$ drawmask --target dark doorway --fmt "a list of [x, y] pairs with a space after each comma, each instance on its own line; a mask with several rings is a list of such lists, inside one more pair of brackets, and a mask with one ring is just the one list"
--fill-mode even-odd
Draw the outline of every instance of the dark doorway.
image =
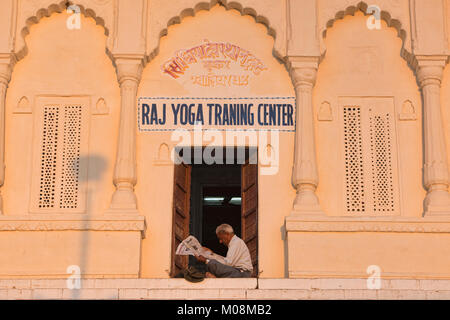
[[227, 247], [219, 243], [215, 232], [216, 226], [225, 223], [230, 224], [233, 228], [237, 236], [241, 237], [241, 194], [240, 186], [203, 186], [203, 199], [202, 210], [203, 212], [202, 227], [203, 242], [205, 246], [209, 248], [218, 254], [226, 257]]
[[238, 152], [233, 153], [236, 155], [233, 164], [229, 164], [225, 161], [221, 164], [215, 164], [209, 165], [194, 159], [188, 164], [175, 165], [174, 190], [174, 215], [172, 257], [172, 277], [189, 264], [200, 266], [194, 257], [182, 257], [174, 255], [175, 250], [180, 242], [190, 234], [195, 236], [200, 242], [204, 246], [223, 256], [227, 255], [227, 247], [219, 243], [215, 231], [217, 226], [223, 223], [231, 224], [236, 235], [245, 241], [250, 251], [254, 267], [254, 277], [257, 273], [257, 164], [249, 164], [249, 159], [256, 156], [256, 148], [252, 149], [246, 148], [245, 156], [238, 158]]
[[216, 227], [223, 223], [231, 224], [237, 236], [241, 238], [241, 205], [240, 166], [228, 165], [222, 165], [217, 168], [209, 166], [198, 166], [194, 165], [192, 167], [191, 200], [191, 234], [197, 237], [202, 244], [220, 255], [225, 256], [227, 251], [227, 247], [219, 243], [215, 231]]

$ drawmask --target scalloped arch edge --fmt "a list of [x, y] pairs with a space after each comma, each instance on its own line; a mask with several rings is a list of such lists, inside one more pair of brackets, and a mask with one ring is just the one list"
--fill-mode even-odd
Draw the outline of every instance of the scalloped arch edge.
[[[47, 8], [41, 8], [36, 11], [35, 15], [28, 17], [25, 21], [25, 26], [21, 29], [20, 34], [22, 37], [24, 42], [23, 46], [19, 49], [15, 51], [16, 60], [18, 61], [24, 58], [28, 53], [28, 47], [26, 41], [26, 37], [30, 32], [30, 27], [35, 24], [39, 23], [40, 20], [45, 17], [49, 17], [55, 13], [61, 13], [66, 10], [69, 6], [74, 5], [73, 1], [61, 1], [58, 3], [54, 3], [50, 4]], [[103, 18], [97, 15], [93, 9], [87, 8], [80, 4], [76, 4], [80, 9], [80, 13], [84, 15], [87, 18], [93, 18], [97, 25], [103, 27], [105, 36], [109, 37], [110, 33], [107, 27]], [[111, 60], [114, 60], [110, 51], [106, 46], [106, 53]]]
[[242, 6], [239, 2], [223, 0], [211, 0], [208, 2], [202, 1], [191, 7], [181, 10], [179, 14], [169, 19], [166, 26], [159, 33], [158, 46], [146, 54], [147, 58], [147, 62], [149, 62], [158, 55], [161, 38], [168, 35], [168, 28], [175, 24], [181, 24], [183, 19], [187, 17], [193, 17], [200, 11], [208, 11], [216, 5], [221, 5], [227, 10], [236, 10], [243, 16], [249, 16], [254, 17], [255, 23], [259, 23], [265, 26], [267, 30], [267, 34], [274, 39], [274, 45], [272, 49], [272, 53], [276, 59], [283, 63], [285, 62], [285, 56], [276, 50], [275, 42], [277, 41], [275, 29], [271, 26], [268, 18], [262, 15], [258, 15], [256, 10], [252, 8]]
[[[409, 51], [405, 47], [405, 43], [407, 38], [407, 34], [406, 30], [402, 28], [402, 24], [400, 20], [393, 18], [389, 12], [381, 9], [380, 15], [381, 19], [386, 22], [388, 27], [396, 29], [397, 35], [402, 41], [401, 55], [412, 69], [414, 65], [414, 55]], [[332, 27], [336, 21], [341, 20], [350, 15], [354, 16], [356, 12], [360, 11], [367, 16], [372, 15], [367, 13], [367, 9], [369, 6], [365, 1], [361, 1], [354, 5], [349, 5], [346, 9], [336, 12], [335, 17], [327, 21], [324, 28], [322, 28], [320, 41], [322, 42], [326, 37], [328, 29]], [[326, 54], [326, 47], [324, 43], [322, 43], [321, 56], [322, 61]]]

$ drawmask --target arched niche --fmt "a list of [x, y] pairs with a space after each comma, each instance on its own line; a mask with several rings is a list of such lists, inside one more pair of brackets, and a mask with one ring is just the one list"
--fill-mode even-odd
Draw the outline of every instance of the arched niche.
[[[315, 109], [315, 121], [317, 156], [319, 176], [318, 196], [328, 215], [373, 216], [394, 216], [399, 215], [420, 216], [424, 191], [422, 184], [422, 130], [421, 113], [416, 113], [419, 121], [399, 121], [404, 101], [408, 100], [416, 107], [422, 103], [415, 76], [403, 54], [403, 38], [397, 27], [390, 27], [383, 18], [381, 28], [372, 30], [367, 27], [367, 15], [355, 9], [334, 22], [327, 31], [325, 41], [327, 50], [319, 67], [313, 98]], [[336, 112], [331, 123], [320, 121], [320, 108], [322, 101], [328, 101]], [[374, 151], [380, 143], [390, 158], [374, 159], [375, 166], [371, 167], [369, 155], [364, 153]], [[382, 195], [386, 195], [386, 203], [390, 204], [390, 208], [376, 209], [375, 204]], [[346, 149], [347, 143], [357, 135], [361, 138], [353, 150]], [[386, 180], [372, 179], [383, 170], [387, 170]], [[371, 180], [351, 185], [351, 181], [358, 181], [358, 177]], [[385, 127], [375, 127], [379, 117], [386, 117], [381, 120]], [[365, 195], [355, 200], [351, 198], [353, 194]], [[389, 132], [389, 137], [381, 138], [382, 132]], [[358, 203], [354, 212], [350, 203]], [[389, 145], [384, 145], [379, 141], [389, 141]]]
[[147, 55], [151, 59], [157, 55], [159, 51], [160, 41], [161, 37], [166, 36], [168, 32], [168, 28], [175, 24], [180, 24], [185, 17], [193, 17], [199, 12], [205, 10], [209, 10], [219, 4], [228, 10], [236, 10], [243, 16], [249, 16], [254, 18], [255, 22], [263, 24], [267, 29], [267, 33], [275, 39], [273, 51], [274, 56], [280, 59], [285, 56], [286, 47], [285, 43], [286, 39], [284, 30], [285, 26], [283, 20], [278, 18], [285, 15], [285, 8], [277, 3], [260, 5], [259, 3], [251, 0], [241, 0], [237, 1], [231, 0], [206, 0], [202, 1], [196, 0], [188, 0], [173, 6], [165, 7], [164, 10], [160, 10], [158, 17], [154, 17], [151, 9], [149, 12], [149, 27], [151, 31], [147, 40]]
[[[166, 36], [161, 37], [158, 54], [154, 55], [144, 69], [137, 97], [232, 97], [295, 96], [291, 79], [283, 63], [274, 54], [274, 35], [269, 32], [266, 24], [260, 23], [251, 15], [244, 15], [238, 10], [223, 6], [217, 5], [208, 10], [198, 10], [194, 16], [188, 15], [168, 27]], [[138, 132], [137, 145], [138, 183], [135, 188], [141, 210], [145, 213], [148, 221], [158, 221], [160, 228], [153, 230], [153, 234], [148, 235], [142, 245], [146, 253], [143, 257], [142, 272], [145, 276], [168, 276], [164, 271], [169, 269], [170, 237], [166, 237], [170, 229], [173, 203], [173, 166], [160, 166], [149, 163], [149, 159], [153, 159], [161, 143], [168, 143], [172, 148], [177, 142], [172, 139], [171, 132], [161, 131]], [[257, 75], [250, 75], [247, 85], [222, 86], [222, 85], [207, 87], [194, 82], [192, 76], [209, 74], [208, 68], [200, 61], [191, 64], [185, 73], [175, 78], [164, 72], [164, 63], [172, 58], [179, 50], [193, 48], [207, 42], [214, 43], [229, 43], [249, 51], [264, 63], [268, 68]], [[272, 233], [274, 225], [283, 225], [285, 216], [290, 212], [295, 191], [290, 184], [292, 169], [294, 138], [294, 132], [279, 132], [279, 145], [275, 148], [277, 142], [270, 140], [274, 152], [279, 152], [280, 156], [279, 170], [273, 175], [261, 176], [260, 199], [265, 199], [258, 210], [258, 215], [264, 218], [264, 222], [257, 227]], [[282, 239], [276, 236], [258, 240], [263, 247], [269, 241], [275, 248], [269, 254], [261, 252], [259, 263], [266, 276], [281, 276], [284, 272]], [[239, 63], [230, 63], [230, 68], [213, 69], [213, 73], [246, 74], [240, 68]], [[160, 255], [165, 257], [160, 266], [153, 264], [150, 257]], [[269, 186], [280, 191], [276, 195], [270, 194]], [[159, 242], [159, 247], [154, 245], [155, 241]], [[262, 146], [263, 151], [267, 143]], [[274, 264], [273, 260], [280, 261]]]
[[[95, 1], [83, 0], [77, 2], [64, 0], [64, 1], [47, 0], [36, 2], [19, 2], [17, 10], [17, 22], [15, 28], [15, 39], [14, 50], [19, 61], [28, 54], [29, 49], [25, 39], [30, 32], [32, 26], [38, 23], [42, 18], [49, 17], [55, 13], [71, 12], [76, 13], [67, 9], [79, 9], [79, 13], [85, 17], [93, 19], [97, 25], [103, 27], [104, 33], [107, 38], [108, 44], [106, 48], [107, 55], [110, 55], [111, 39], [111, 34], [110, 30], [113, 29], [112, 21], [114, 20], [114, 16], [115, 4], [108, 0], [99, 0]], [[101, 12], [103, 15], [97, 15], [97, 12]]]
[[372, 15], [386, 23], [386, 25], [395, 29], [399, 38], [402, 39], [401, 55], [411, 64], [413, 60], [411, 44], [412, 41], [410, 32], [406, 32], [410, 29], [410, 8], [407, 2], [399, 0], [382, 0], [371, 2], [356, 0], [351, 1], [345, 0], [337, 0], [332, 3], [324, 2], [319, 3], [318, 20], [319, 36], [322, 55], [326, 54], [327, 45], [325, 40], [329, 29], [333, 27], [334, 23], [348, 16], [352, 16], [359, 12], [364, 13], [369, 20]]
[[[168, 30], [164, 29], [160, 34], [160, 43], [156, 54], [148, 56], [149, 61], [144, 70], [138, 95], [142, 96], [143, 90], [148, 92], [157, 91], [161, 95], [178, 93], [173, 89], [179, 89], [179, 93], [184, 91], [180, 87], [185, 87], [185, 83], [181, 86], [174, 85], [171, 78], [161, 72], [161, 66], [165, 60], [175, 55], [177, 50], [184, 49], [209, 42], [228, 42], [236, 44], [245, 49], [257, 47], [264, 47], [257, 56], [275, 68], [272, 78], [277, 79], [289, 77], [284, 67], [284, 63], [274, 48], [275, 31], [269, 26], [269, 22], [252, 10], [243, 8], [235, 2], [226, 5], [213, 5], [201, 3], [193, 9], [187, 9], [181, 14], [168, 21]], [[266, 85], [264, 89], [268, 96], [281, 88], [286, 87], [284, 82], [278, 85], [277, 81], [270, 81], [271, 85]], [[160, 82], [155, 89], [145, 88], [147, 80]], [[234, 21], [237, 26], [230, 22], [220, 23], [212, 18], [215, 14], [224, 21]], [[259, 78], [261, 83], [263, 79], [271, 80], [267, 72], [262, 72]], [[294, 95], [292, 88], [284, 91], [288, 94]], [[221, 90], [212, 90], [217, 92], [209, 95], [220, 94]], [[237, 29], [239, 25], [245, 29]], [[253, 48], [252, 53], [257, 54]], [[186, 32], [182, 30], [191, 30]]]
[[[113, 187], [111, 178], [114, 164], [119, 119], [120, 93], [114, 66], [106, 51], [106, 42], [105, 29], [92, 18], [81, 15], [81, 29], [68, 30], [66, 22], [69, 15], [64, 11], [60, 13], [55, 11], [47, 16], [43, 15], [36, 23], [29, 27], [29, 33], [26, 37], [27, 54], [14, 67], [6, 98], [5, 123], [6, 146], [5, 161], [6, 165], [4, 194], [8, 199], [5, 204], [9, 211], [24, 214], [29, 212], [32, 201], [30, 197], [33, 193], [30, 180], [36, 180], [36, 165], [39, 152], [37, 150], [42, 133], [36, 132], [42, 122], [42, 109], [44, 105], [62, 105], [68, 103], [81, 106], [82, 145], [80, 157], [84, 159], [90, 155], [103, 159], [105, 164], [102, 174], [97, 174], [95, 165], [83, 160], [88, 175], [79, 178], [89, 190], [84, 199], [80, 200], [86, 203], [84, 212], [101, 213], [107, 206]], [[91, 117], [95, 112], [98, 99], [104, 99], [106, 105], [111, 106], [109, 114], [102, 117]], [[28, 113], [18, 108], [18, 102], [25, 94], [29, 102]], [[25, 184], [26, 191], [18, 193], [14, 191]], [[94, 178], [100, 175], [101, 179]], [[88, 188], [86, 181], [90, 184]]]

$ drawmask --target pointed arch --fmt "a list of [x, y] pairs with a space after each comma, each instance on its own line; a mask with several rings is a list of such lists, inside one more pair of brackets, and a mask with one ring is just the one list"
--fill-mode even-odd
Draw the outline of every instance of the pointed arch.
[[[335, 16], [327, 21], [325, 26], [320, 30], [321, 34], [320, 40], [321, 42], [321, 59], [325, 58], [326, 51], [326, 47], [324, 41], [326, 37], [328, 29], [332, 27], [337, 20], [341, 20], [350, 15], [354, 16], [356, 12], [360, 11], [366, 16], [372, 15], [372, 13], [366, 13], [369, 6], [365, 1], [361, 1], [356, 4], [348, 6], [343, 10], [341, 10], [335, 13]], [[410, 50], [405, 46], [408, 34], [404, 27], [399, 19], [393, 18], [389, 12], [384, 10], [381, 8], [380, 16], [381, 20], [385, 21], [388, 27], [392, 27], [397, 31], [397, 35], [402, 41], [402, 46], [400, 54], [407, 62], [410, 67], [412, 67], [414, 62], [414, 57]]]
[[262, 15], [259, 15], [255, 9], [251, 7], [244, 7], [240, 2], [224, 0], [211, 0], [209, 1], [202, 1], [191, 7], [181, 10], [179, 14], [169, 19], [165, 27], [159, 30], [159, 38], [157, 46], [148, 53], [147, 61], [150, 61], [159, 53], [160, 39], [168, 34], [168, 29], [171, 25], [180, 24], [185, 17], [193, 17], [200, 11], [204, 10], [208, 11], [217, 4], [222, 6], [227, 10], [236, 10], [243, 16], [247, 15], [253, 17], [256, 23], [263, 24], [267, 30], [267, 34], [271, 36], [274, 40], [274, 44], [272, 53], [275, 58], [284, 63], [284, 55], [276, 49], [275, 42], [277, 41], [275, 28], [271, 26], [268, 18]]

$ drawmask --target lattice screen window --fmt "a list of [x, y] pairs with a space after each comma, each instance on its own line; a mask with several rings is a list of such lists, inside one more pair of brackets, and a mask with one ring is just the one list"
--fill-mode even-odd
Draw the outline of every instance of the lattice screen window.
[[87, 164], [87, 145], [89, 105], [83, 98], [42, 98], [36, 109], [35, 124], [35, 141], [40, 142], [35, 146], [34, 153], [35, 158], [32, 179], [32, 192], [30, 210], [34, 212], [85, 212], [85, 203]]
[[391, 115], [388, 112], [383, 114], [375, 115], [371, 115], [370, 120], [370, 135], [372, 179], [373, 193], [372, 191], [373, 203], [373, 210], [376, 212], [385, 212], [394, 211], [395, 209], [392, 160], [392, 154], [391, 145], [392, 147], [390, 120]]
[[393, 105], [381, 99], [377, 101], [364, 101], [357, 105], [344, 105], [342, 111], [342, 128], [344, 176], [344, 212], [348, 214], [389, 215], [398, 212], [398, 182], [397, 153]]
[[349, 212], [365, 212], [365, 198], [364, 173], [362, 144], [361, 107], [344, 107], [344, 146], [345, 154], [346, 206], [346, 210]]

